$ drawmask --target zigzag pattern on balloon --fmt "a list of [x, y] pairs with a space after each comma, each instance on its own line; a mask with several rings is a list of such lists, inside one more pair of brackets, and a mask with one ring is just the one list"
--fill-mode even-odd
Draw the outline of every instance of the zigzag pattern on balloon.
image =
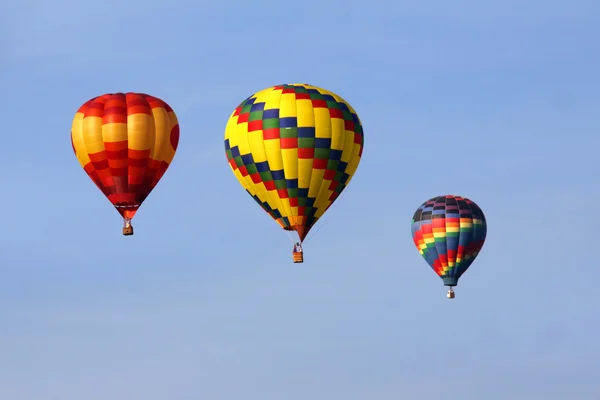
[[459, 196], [447, 195], [432, 198], [423, 203], [414, 214], [411, 227], [413, 240], [415, 245], [424, 259], [443, 280], [446, 286], [456, 286], [459, 279], [471, 265], [483, 246], [487, 232], [487, 226], [485, 217], [481, 209], [472, 200]]
[[297, 231], [302, 242], [311, 228], [348, 185], [359, 164], [363, 152], [364, 136], [360, 120], [353, 108], [344, 100], [332, 92], [307, 84], [274, 85], [247, 98], [231, 114], [225, 133], [225, 150], [228, 162], [237, 179], [254, 200], [284, 229]]

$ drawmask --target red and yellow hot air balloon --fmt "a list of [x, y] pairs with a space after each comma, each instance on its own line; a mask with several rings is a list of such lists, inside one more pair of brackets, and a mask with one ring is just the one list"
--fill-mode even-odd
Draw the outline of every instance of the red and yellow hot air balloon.
[[237, 180], [252, 198], [286, 231], [296, 231], [299, 241], [294, 245], [293, 260], [296, 264], [304, 261], [301, 244], [315, 224], [331, 206], [348, 185], [357, 169], [362, 156], [364, 141], [362, 124], [355, 110], [343, 98], [325, 89], [306, 84], [285, 84], [267, 88], [252, 95], [242, 102], [231, 114], [225, 130], [225, 150], [228, 162]]
[[141, 205], [155, 187], [168, 168], [175, 155], [179, 140], [179, 125], [176, 115], [171, 107], [161, 99], [142, 93], [116, 93], [102, 95], [91, 99], [82, 105], [76, 113], [72, 123], [71, 140], [76, 157], [87, 174], [114, 206], [124, 219], [123, 235], [133, 235], [131, 221]]

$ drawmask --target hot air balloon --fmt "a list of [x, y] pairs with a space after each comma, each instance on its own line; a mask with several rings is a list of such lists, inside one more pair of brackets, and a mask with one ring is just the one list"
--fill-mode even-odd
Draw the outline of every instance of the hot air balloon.
[[483, 247], [487, 231], [487, 226], [485, 217], [479, 206], [472, 201], [464, 197], [452, 195], [445, 195], [432, 198], [423, 203], [414, 214], [411, 227], [413, 240], [420, 254], [433, 269], [436, 274], [442, 278], [444, 285], [450, 287], [447, 293], [447, 298], [454, 298], [455, 294], [452, 288], [457, 285], [459, 279], [471, 265]]
[[348, 185], [359, 164], [362, 155], [364, 139], [362, 125], [354, 109], [343, 99], [330, 91], [307, 84], [283, 84], [264, 89], [245, 99], [231, 114], [225, 130], [225, 149], [228, 162], [237, 179], [254, 200], [286, 231], [295, 231], [298, 237], [293, 250], [293, 261], [300, 264], [304, 260], [302, 244], [310, 230], [329, 208]]
[[74, 153], [87, 174], [119, 212], [124, 219], [123, 236], [133, 235], [132, 219], [144, 201], [153, 190], [168, 168], [175, 154], [179, 140], [179, 126], [177, 118], [171, 107], [161, 99], [142, 93], [114, 93], [95, 97], [83, 104], [76, 113], [72, 123], [71, 140]]

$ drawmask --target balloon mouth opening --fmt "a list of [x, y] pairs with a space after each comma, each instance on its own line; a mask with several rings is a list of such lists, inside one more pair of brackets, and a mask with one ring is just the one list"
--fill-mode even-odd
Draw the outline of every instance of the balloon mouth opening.
[[298, 236], [299, 236], [300, 242], [303, 242], [308, 232], [305, 226], [301, 225], [295, 225], [293, 226], [289, 226], [283, 227], [284, 230], [289, 231], [293, 231], [297, 232]]
[[442, 278], [445, 287], [446, 286], [451, 286], [449, 287], [457, 286], [458, 280], [458, 278], [454, 277], [446, 277]]

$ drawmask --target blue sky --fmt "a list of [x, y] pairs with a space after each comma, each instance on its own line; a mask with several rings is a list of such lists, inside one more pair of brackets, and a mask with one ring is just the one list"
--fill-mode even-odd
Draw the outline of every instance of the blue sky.
[[[594, 252], [599, 219], [593, 205], [599, 201], [600, 59], [600, 5], [595, 1], [386, 1], [222, 2], [172, 1], [168, 3], [11, 0], [0, 14], [0, 74], [2, 130], [0, 177], [3, 186], [0, 243], [0, 398], [14, 400], [164, 400], [287, 400], [496, 399], [597, 400], [600, 389], [600, 320], [598, 316], [600, 271]], [[223, 146], [224, 125], [233, 108], [251, 93], [275, 84], [307, 82], [336, 92], [352, 104], [363, 121], [365, 136], [363, 159], [353, 181], [305, 245], [306, 263], [292, 265], [288, 238], [242, 189], [227, 166]], [[181, 126], [180, 148], [168, 172], [134, 219], [135, 236], [122, 237], [120, 217], [85, 174], [72, 153], [68, 132], [75, 111], [89, 97], [116, 91], [142, 91], [161, 97], [177, 111]], [[410, 219], [415, 209], [428, 198], [449, 192], [467, 196], [482, 206], [488, 221], [488, 238], [480, 256], [458, 284], [456, 300], [447, 301], [443, 285], [415, 250], [410, 235]]]

